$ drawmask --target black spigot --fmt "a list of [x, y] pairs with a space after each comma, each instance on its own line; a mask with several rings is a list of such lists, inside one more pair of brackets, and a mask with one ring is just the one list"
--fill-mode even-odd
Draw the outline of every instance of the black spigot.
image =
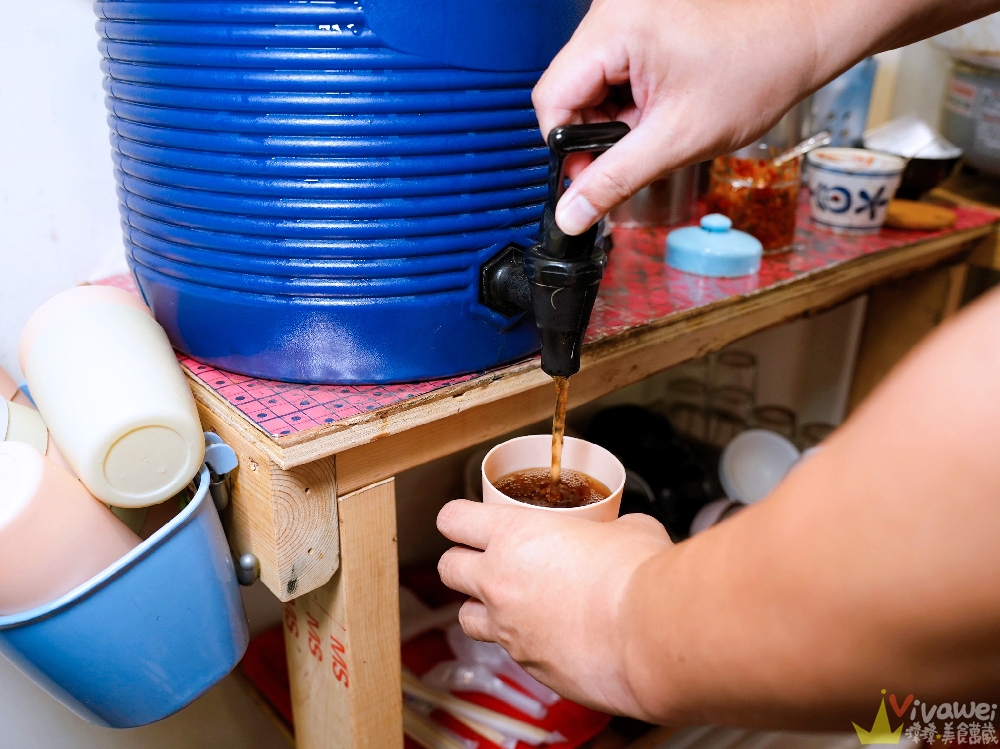
[[553, 128], [548, 137], [550, 156], [548, 177], [549, 193], [540, 226], [540, 242], [527, 249], [512, 244], [482, 267], [480, 301], [502, 314], [511, 315], [522, 309], [532, 310], [541, 338], [541, 367], [548, 375], [568, 377], [579, 371], [581, 348], [607, 260], [605, 253], [595, 246], [598, 229], [595, 225], [579, 236], [564, 235], [555, 222], [555, 208], [565, 189], [565, 160], [570, 153], [604, 152], [629, 132], [629, 127], [620, 121]]

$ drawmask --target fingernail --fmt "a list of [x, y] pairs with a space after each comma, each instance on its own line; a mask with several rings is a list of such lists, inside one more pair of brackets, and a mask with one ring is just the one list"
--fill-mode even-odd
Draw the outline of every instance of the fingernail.
[[566, 234], [575, 236], [581, 234], [597, 221], [599, 217], [599, 213], [585, 197], [578, 194], [570, 199], [568, 203], [564, 200], [559, 201], [556, 212], [556, 222], [560, 229]]

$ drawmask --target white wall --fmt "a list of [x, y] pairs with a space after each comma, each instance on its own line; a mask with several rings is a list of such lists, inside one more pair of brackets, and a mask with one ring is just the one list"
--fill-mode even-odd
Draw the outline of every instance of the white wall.
[[916, 113], [936, 128], [940, 125], [941, 111], [947, 80], [950, 70], [950, 57], [928, 40], [900, 49], [899, 70], [893, 103], [893, 118], [912, 113]]
[[94, 15], [89, 0], [41, 0], [37, 3], [3, 0], [4, 38], [0, 46], [0, 280], [0, 365], [20, 378], [16, 360], [16, 341], [29, 314], [52, 294], [88, 279], [125, 270], [101, 82]]
[[892, 50], [878, 55], [879, 69], [869, 122], [869, 127], [909, 114], [916, 114], [935, 127], [939, 126], [943, 98], [950, 69], [950, 57], [929, 41], [922, 41], [896, 50]]
[[247, 695], [235, 677], [230, 676], [182, 712], [155, 724], [135, 729], [119, 730], [96, 727], [87, 723], [53, 700], [22, 675], [7, 661], [0, 656], [0, 745], [5, 749], [291, 749], [282, 735]]

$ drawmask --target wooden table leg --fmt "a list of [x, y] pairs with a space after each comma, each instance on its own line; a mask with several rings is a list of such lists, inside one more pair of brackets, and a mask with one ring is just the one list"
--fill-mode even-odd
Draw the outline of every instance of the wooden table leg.
[[398, 569], [394, 484], [393, 478], [338, 498], [341, 565], [330, 582], [314, 591], [285, 604], [285, 635], [297, 749], [401, 749], [403, 744], [398, 593]]
[[853, 411], [901, 359], [934, 328], [958, 309], [962, 300], [969, 265], [963, 264], [934, 268], [877, 286], [870, 293], [849, 402], [848, 410]]

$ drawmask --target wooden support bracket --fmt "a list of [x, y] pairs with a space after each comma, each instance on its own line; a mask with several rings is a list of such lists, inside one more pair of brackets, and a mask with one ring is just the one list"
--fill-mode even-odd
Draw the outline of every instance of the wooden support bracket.
[[848, 411], [852, 411], [866, 398], [897, 363], [932, 330], [959, 308], [969, 265], [963, 264], [933, 268], [875, 287], [870, 294], [849, 401]]
[[1000, 270], [1000, 233], [994, 232], [981, 240], [972, 253], [969, 258], [969, 264], [972, 265], [993, 270]]
[[342, 555], [340, 568], [328, 584], [285, 605], [285, 637], [297, 747], [301, 749], [403, 749], [398, 573], [394, 481], [390, 479], [340, 498], [338, 502]]
[[198, 406], [203, 425], [223, 438], [237, 453], [239, 466], [231, 477], [230, 505], [223, 513], [223, 521], [231, 547], [236, 556], [251, 551], [259, 558], [261, 580], [280, 601], [287, 601], [323, 585], [333, 576], [339, 565], [339, 547], [335, 458], [331, 457], [285, 470], [280, 468], [234, 425], [226, 422], [199, 400]]

